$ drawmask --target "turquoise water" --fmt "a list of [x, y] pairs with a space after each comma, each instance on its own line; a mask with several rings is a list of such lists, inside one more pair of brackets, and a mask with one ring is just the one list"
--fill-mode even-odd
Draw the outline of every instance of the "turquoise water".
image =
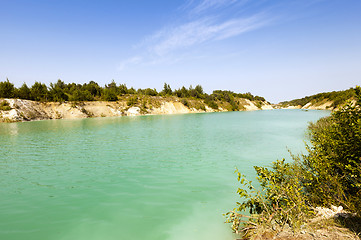
[[189, 239], [206, 240], [233, 239], [229, 226], [223, 223], [225, 219], [222, 214], [233, 208], [237, 199], [235, 192], [237, 187], [236, 177], [233, 173], [236, 167], [250, 178], [254, 177], [253, 165], [267, 165], [273, 161], [284, 157], [288, 158], [287, 147], [294, 153], [300, 153], [304, 148], [305, 130], [309, 121], [314, 121], [330, 113], [325, 111], [273, 110], [266, 111], [131, 117], [85, 119], [77, 120], [57, 120], [4, 124], [0, 124], [0, 239], [9, 240], [19, 239], [90, 240], [137, 239], [178, 240]]

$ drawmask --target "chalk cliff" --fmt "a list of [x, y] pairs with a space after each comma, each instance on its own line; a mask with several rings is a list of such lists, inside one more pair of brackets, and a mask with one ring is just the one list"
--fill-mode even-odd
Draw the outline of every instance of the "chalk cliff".
[[[130, 104], [125, 99], [114, 102], [97, 101], [81, 102], [40, 102], [28, 100], [16, 99], [0, 99], [0, 102], [5, 103], [7, 109], [0, 109], [0, 121], [5, 122], [30, 121], [35, 120], [58, 119], [71, 119], [80, 118], [99, 117], [122, 116], [151, 115], [164, 114], [179, 114], [192, 113], [209, 112], [230, 111], [228, 103], [218, 103], [219, 108], [215, 109], [208, 106], [201, 100], [197, 99], [191, 99], [185, 102], [178, 98], [166, 98], [154, 97], [156, 98], [139, 99], [134, 103]], [[273, 109], [272, 105], [266, 102], [254, 102], [247, 99], [238, 99], [238, 103], [239, 109], [247, 111]]]

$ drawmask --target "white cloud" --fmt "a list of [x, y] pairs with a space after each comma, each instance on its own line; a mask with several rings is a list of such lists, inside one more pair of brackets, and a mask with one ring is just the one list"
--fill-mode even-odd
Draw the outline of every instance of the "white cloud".
[[[118, 69], [121, 70], [125, 69], [127, 66], [141, 63], [146, 65], [166, 62], [175, 62], [180, 59], [180, 55], [184, 56], [187, 50], [191, 50], [205, 43], [224, 40], [265, 26], [271, 23], [271, 19], [263, 13], [256, 13], [245, 16], [238, 14], [229, 14], [229, 12], [246, 4], [248, 0], [189, 0], [181, 9], [181, 14], [176, 22], [171, 23], [165, 26], [153, 34], [147, 37], [136, 47], [141, 53], [125, 60], [120, 63]], [[221, 7], [223, 11], [218, 11]], [[184, 14], [189, 17], [183, 17]]]
[[240, 0], [203, 0], [196, 6], [191, 10], [191, 13], [201, 13], [210, 9], [213, 8], [225, 7], [230, 5], [239, 1]]
[[121, 71], [125, 69], [128, 65], [137, 64], [141, 63], [143, 59], [143, 58], [138, 56], [134, 56], [134, 57], [129, 58], [120, 62], [118, 66], [118, 70]]
[[261, 14], [250, 17], [230, 19], [222, 22], [217, 21], [215, 18], [206, 18], [193, 21], [171, 28], [166, 28], [156, 33], [150, 38], [153, 42], [148, 49], [159, 56], [162, 56], [179, 49], [183, 49], [206, 42], [226, 39], [261, 27], [269, 23]]

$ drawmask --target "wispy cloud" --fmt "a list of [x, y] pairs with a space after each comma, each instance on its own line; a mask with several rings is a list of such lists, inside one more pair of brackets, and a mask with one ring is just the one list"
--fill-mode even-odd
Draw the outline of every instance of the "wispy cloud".
[[143, 58], [139, 56], [135, 56], [124, 60], [120, 62], [118, 66], [118, 70], [121, 71], [125, 69], [128, 65], [138, 64], [142, 62]]
[[163, 56], [176, 50], [188, 48], [192, 46], [201, 44], [205, 42], [221, 40], [229, 38], [267, 25], [269, 22], [261, 13], [247, 18], [236, 18], [227, 20], [221, 22], [214, 18], [204, 18], [189, 22], [173, 28], [165, 28], [153, 35], [150, 39], [152, 39], [152, 43], [149, 47], [149, 50], [159, 56]]
[[[163, 58], [170, 59], [170, 56], [176, 56], [182, 51], [190, 50], [195, 47], [198, 47], [205, 43], [219, 41], [234, 37], [253, 30], [261, 28], [271, 23], [272, 19], [263, 12], [258, 11], [252, 14], [245, 15], [235, 14], [229, 14], [236, 7], [240, 7], [249, 0], [189, 0], [180, 10], [180, 16], [176, 23], [170, 23], [166, 26], [164, 26], [153, 34], [144, 38], [141, 44], [137, 48], [143, 52], [139, 55], [126, 59], [120, 65], [119, 70], [123, 70], [127, 66], [133, 64], [162, 62], [158, 59]], [[223, 11], [213, 11], [221, 9]]]
[[190, 12], [193, 13], [198, 13], [198, 14], [206, 11], [210, 9], [215, 9], [223, 7], [228, 7], [228, 6], [240, 1], [241, 0], [203, 0], [195, 6]]

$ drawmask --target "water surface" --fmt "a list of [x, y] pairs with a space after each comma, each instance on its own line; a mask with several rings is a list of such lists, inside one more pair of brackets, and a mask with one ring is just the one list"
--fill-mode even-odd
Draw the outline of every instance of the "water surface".
[[254, 177], [253, 165], [268, 165], [277, 159], [288, 158], [287, 148], [296, 154], [303, 150], [307, 123], [328, 115], [328, 111], [274, 110], [268, 111], [176, 115], [41, 121], [5, 124], [0, 124], [0, 239], [13, 240], [23, 239], [32, 240], [46, 239], [55, 240], [113, 240], [118, 239], [176, 240], [195, 239], [200, 240], [233, 239], [229, 226], [223, 223], [225, 219], [222, 214], [233, 208], [237, 199], [235, 192], [237, 187], [236, 178], [233, 173], [236, 167], [250, 178]]

